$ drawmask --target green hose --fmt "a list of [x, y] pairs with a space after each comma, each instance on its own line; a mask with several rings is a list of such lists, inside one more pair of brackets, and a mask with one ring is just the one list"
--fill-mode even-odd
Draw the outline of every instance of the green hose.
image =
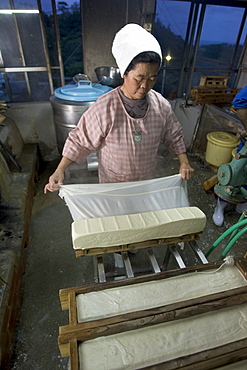
[[[247, 218], [246, 218], [243, 220], [239, 221], [235, 224], [232, 226], [221, 235], [213, 244], [209, 249], [205, 255], [205, 257], [208, 257], [212, 252], [218, 245], [221, 241], [231, 233], [235, 231], [237, 229], [246, 224], [247, 224]], [[231, 240], [232, 236], [230, 239]], [[241, 220], [241, 217], [240, 218]]]
[[221, 255], [219, 260], [220, 260], [224, 259], [227, 254], [228, 253], [230, 249], [233, 245], [239, 238], [240, 237], [247, 231], [247, 226], [246, 226], [242, 228], [231, 240], [224, 249]]
[[[232, 233], [228, 241], [229, 244], [230, 241], [238, 231], [236, 228]], [[242, 213], [238, 221], [239, 222], [246, 218], [246, 215], [243, 213]]]

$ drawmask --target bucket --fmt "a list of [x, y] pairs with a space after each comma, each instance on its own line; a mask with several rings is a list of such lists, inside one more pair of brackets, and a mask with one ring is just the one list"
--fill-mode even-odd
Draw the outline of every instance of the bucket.
[[207, 134], [207, 144], [205, 160], [210, 164], [217, 167], [224, 163], [229, 163], [232, 159], [232, 151], [238, 146], [240, 141], [237, 139], [235, 135], [225, 132], [212, 132]]

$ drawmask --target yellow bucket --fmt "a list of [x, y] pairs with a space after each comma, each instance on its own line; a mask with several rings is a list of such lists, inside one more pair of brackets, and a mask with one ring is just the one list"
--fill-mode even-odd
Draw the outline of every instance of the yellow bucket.
[[208, 163], [214, 166], [218, 167], [224, 163], [229, 163], [232, 159], [232, 151], [238, 146], [240, 142], [235, 135], [225, 132], [212, 132], [207, 134], [207, 145], [205, 159]]

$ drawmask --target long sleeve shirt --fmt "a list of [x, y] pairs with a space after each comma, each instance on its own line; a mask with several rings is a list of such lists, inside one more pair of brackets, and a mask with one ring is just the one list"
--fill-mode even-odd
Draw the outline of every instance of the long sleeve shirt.
[[76, 128], [70, 132], [63, 149], [63, 155], [73, 161], [80, 163], [92, 152], [98, 150], [99, 152], [99, 179], [100, 183], [135, 181], [150, 179], [154, 177], [154, 172], [156, 167], [158, 150], [161, 140], [172, 155], [178, 155], [186, 152], [183, 135], [182, 128], [171, 108], [170, 103], [157, 92], [151, 89], [147, 94], [148, 102], [148, 108], [144, 117], [136, 119], [130, 116], [126, 110], [120, 96], [119, 87], [98, 98], [81, 117]]

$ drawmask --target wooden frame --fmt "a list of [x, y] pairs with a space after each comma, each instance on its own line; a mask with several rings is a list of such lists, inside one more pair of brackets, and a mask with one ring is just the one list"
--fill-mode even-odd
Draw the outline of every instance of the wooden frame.
[[[238, 341], [232, 342], [226, 345], [213, 348], [213, 349], [204, 351], [187, 356], [180, 357], [173, 360], [161, 363], [149, 367], [141, 368], [147, 370], [178, 370], [176, 369], [193, 370], [197, 369], [204, 370], [211, 370], [216, 368], [234, 363], [236, 364], [241, 361], [247, 359], [247, 355], [246, 351], [247, 345], [247, 339]], [[69, 342], [70, 370], [80, 370], [79, 358], [78, 349], [79, 341], [75, 339], [71, 339]]]
[[75, 251], [76, 257], [89, 256], [100, 255], [108, 253], [120, 252], [125, 251], [136, 249], [142, 249], [159, 245], [168, 245], [180, 243], [185, 242], [194, 241], [199, 239], [199, 233], [195, 234], [192, 234], [184, 235], [180, 237], [169, 238], [163, 239], [158, 239], [141, 242], [115, 246], [111, 247], [100, 248], [98, 247], [82, 250], [83, 249], [74, 249]]
[[[77, 323], [76, 295], [91, 292], [145, 282], [169, 278], [169, 277], [183, 275], [196, 271], [205, 271], [217, 268], [222, 265], [222, 261], [213, 263], [176, 270], [173, 270], [140, 277], [133, 278], [122, 281], [115, 281], [75, 288], [64, 289], [59, 292], [61, 304], [63, 310], [69, 310], [69, 325], [63, 326], [59, 328], [59, 334], [58, 343], [62, 357], [70, 356], [71, 370], [79, 370], [78, 346], [81, 342], [100, 337], [151, 326], [156, 324], [185, 318], [204, 313], [247, 303], [247, 286], [242, 287], [207, 295], [154, 308], [123, 314], [102, 319], [93, 320], [81, 323]], [[218, 366], [222, 366], [232, 362], [240, 361], [247, 358], [247, 337], [242, 340], [237, 341], [208, 350], [175, 359], [146, 368], [149, 369], [175, 369], [180, 368], [193, 369], [197, 368], [206, 369], [212, 369]], [[235, 260], [235, 264], [238, 269], [244, 276], [247, 280], [247, 259], [244, 258], [239, 260]]]

